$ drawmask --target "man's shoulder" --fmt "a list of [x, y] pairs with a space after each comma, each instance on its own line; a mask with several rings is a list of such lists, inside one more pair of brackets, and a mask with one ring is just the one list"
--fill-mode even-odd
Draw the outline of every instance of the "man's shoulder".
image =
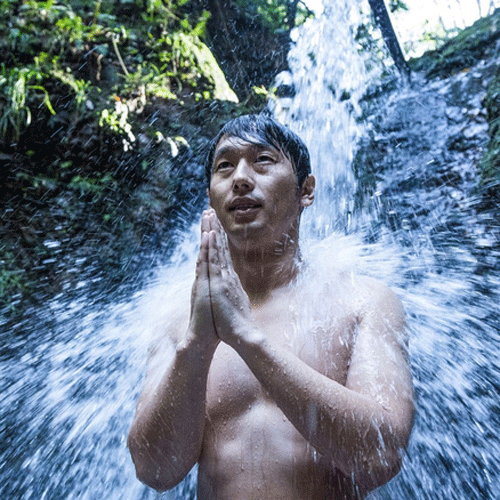
[[382, 281], [366, 276], [358, 276], [356, 287], [360, 295], [363, 306], [369, 310], [373, 310], [381, 312], [387, 311], [385, 312], [391, 311], [394, 313], [403, 314], [403, 306], [397, 294], [392, 288]]
[[351, 312], [360, 318], [373, 313], [387, 314], [404, 316], [403, 306], [398, 296], [392, 288], [382, 281], [365, 274], [358, 274], [354, 270], [338, 269], [328, 266], [324, 268], [316, 266], [308, 266], [301, 277], [302, 283], [302, 292], [309, 296], [311, 302], [324, 306], [333, 305], [341, 301], [346, 311]]
[[372, 261], [365, 258], [364, 252], [365, 246], [355, 238], [334, 234], [322, 240], [307, 242], [302, 252], [305, 264], [303, 268], [308, 279], [315, 282], [321, 287], [332, 290], [341, 287], [344, 293], [352, 292], [357, 295], [358, 299], [362, 298], [364, 303], [376, 302], [380, 299], [384, 299], [397, 302], [397, 298], [391, 288], [382, 281], [373, 277], [377, 274], [377, 259], [375, 259], [375, 270], [373, 274], [371, 267]]
[[367, 285], [363, 283], [363, 277], [357, 275], [352, 271], [325, 265], [325, 266], [307, 262], [303, 267], [298, 282], [298, 287], [313, 295], [316, 293], [333, 298], [337, 297], [341, 291], [343, 295], [353, 292], [357, 288], [363, 288]]

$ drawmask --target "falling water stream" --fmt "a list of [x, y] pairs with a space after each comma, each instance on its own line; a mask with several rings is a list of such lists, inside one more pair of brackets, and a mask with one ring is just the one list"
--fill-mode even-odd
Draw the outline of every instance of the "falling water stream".
[[[357, 21], [352, 2], [338, 0], [319, 17], [298, 30], [290, 58], [291, 73], [279, 75], [278, 83], [294, 86], [296, 96], [269, 104], [276, 116], [298, 132], [308, 144], [318, 185], [316, 204], [305, 212], [301, 228], [305, 256], [329, 266], [350, 267], [385, 281], [399, 294], [407, 311], [410, 335], [410, 355], [416, 390], [417, 418], [402, 472], [387, 485], [370, 494], [372, 499], [500, 499], [500, 322], [498, 315], [500, 270], [498, 265], [499, 229], [496, 219], [478, 210], [474, 193], [477, 161], [482, 149], [462, 151], [449, 147], [458, 134], [476, 138], [479, 146], [487, 140], [486, 123], [477, 102], [459, 102], [465, 87], [475, 81], [473, 75], [459, 75], [447, 81], [426, 83], [416, 76], [413, 86], [389, 92], [378, 113], [361, 123], [359, 99], [374, 76], [366, 73], [364, 61], [353, 43], [353, 27]], [[189, 289], [197, 243], [197, 228], [188, 228], [169, 265], [159, 270], [153, 284], [126, 301], [104, 306], [82, 294], [68, 302], [60, 295], [30, 317], [30, 322], [1, 332], [0, 369], [1, 402], [0, 407], [0, 498], [8, 500], [126, 500], [194, 498], [195, 478], [194, 472], [173, 491], [160, 495], [138, 483], [126, 447], [126, 438], [143, 375], [148, 343], [162, 312]], [[385, 168], [362, 210], [353, 210], [357, 184], [351, 168], [357, 146], [371, 136], [383, 152], [379, 159]], [[484, 85], [480, 74], [475, 84]]]

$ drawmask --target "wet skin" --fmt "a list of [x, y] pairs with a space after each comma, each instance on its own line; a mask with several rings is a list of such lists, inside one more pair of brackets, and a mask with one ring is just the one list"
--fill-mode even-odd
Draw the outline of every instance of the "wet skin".
[[238, 139], [223, 137], [217, 147], [209, 193], [212, 208], [202, 214], [201, 239], [189, 314], [172, 329], [165, 331], [156, 350], [129, 437], [129, 445], [139, 478], [159, 490], [172, 488], [199, 462], [198, 499], [319, 499], [356, 498], [393, 477], [400, 468], [401, 453], [408, 441], [413, 415], [412, 390], [404, 343], [404, 315], [398, 299], [386, 287], [374, 281], [336, 273], [330, 277], [304, 270], [298, 259], [297, 229], [300, 211], [313, 202], [314, 178], [307, 179], [299, 191], [291, 162], [275, 148], [257, 146]]

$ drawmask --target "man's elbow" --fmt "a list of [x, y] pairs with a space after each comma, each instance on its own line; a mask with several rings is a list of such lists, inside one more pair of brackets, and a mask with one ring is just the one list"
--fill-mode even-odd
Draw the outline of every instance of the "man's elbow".
[[179, 484], [165, 477], [161, 474], [156, 474], [155, 470], [149, 467], [145, 467], [136, 465], [136, 475], [137, 479], [147, 486], [159, 492], [163, 492], [168, 490]]
[[397, 475], [401, 469], [404, 454], [404, 450], [398, 449], [399, 450], [386, 451], [381, 454], [379, 449], [377, 454], [364, 462], [363, 466], [358, 468], [354, 474], [355, 481], [364, 491], [370, 491], [387, 483]]
[[151, 448], [147, 445], [140, 444], [138, 440], [129, 435], [128, 442], [128, 447], [135, 469], [137, 479], [149, 487], [161, 492], [168, 490], [176, 486], [184, 478], [185, 474], [166, 464], [164, 457], [159, 457], [157, 453], [152, 452]]
[[159, 492], [163, 492], [172, 488], [177, 485], [179, 481], [175, 481], [172, 477], [168, 477], [161, 471], [159, 467], [150, 463], [148, 464], [134, 462], [135, 466], [136, 474], [137, 479], [147, 486]]
[[355, 469], [356, 482], [364, 487], [369, 491], [385, 484], [391, 480], [400, 472], [409, 442], [413, 421], [413, 409], [411, 409], [408, 418], [404, 419], [399, 423], [392, 423], [392, 425], [382, 426], [378, 429], [377, 436], [378, 443], [369, 450], [361, 461], [362, 466]]

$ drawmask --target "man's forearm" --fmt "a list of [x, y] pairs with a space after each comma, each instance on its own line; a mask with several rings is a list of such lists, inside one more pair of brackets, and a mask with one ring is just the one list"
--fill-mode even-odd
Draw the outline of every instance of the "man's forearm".
[[164, 490], [175, 486], [189, 471], [199, 458], [202, 443], [205, 419], [206, 387], [208, 372], [216, 346], [207, 344], [188, 334], [185, 340], [177, 347], [175, 354], [166, 371], [156, 384], [147, 384], [145, 389], [138, 402], [136, 415], [129, 434], [128, 444], [139, 479], [157, 490]]
[[370, 489], [389, 480], [399, 469], [401, 457], [400, 448], [404, 446], [404, 431], [398, 428], [398, 420], [378, 403], [367, 396], [351, 390], [319, 373], [286, 349], [274, 344], [258, 331], [254, 331], [245, 341], [241, 340], [233, 346], [278, 406], [297, 429], [324, 457], [331, 459], [334, 464], [348, 476], [354, 476], [355, 480]]

